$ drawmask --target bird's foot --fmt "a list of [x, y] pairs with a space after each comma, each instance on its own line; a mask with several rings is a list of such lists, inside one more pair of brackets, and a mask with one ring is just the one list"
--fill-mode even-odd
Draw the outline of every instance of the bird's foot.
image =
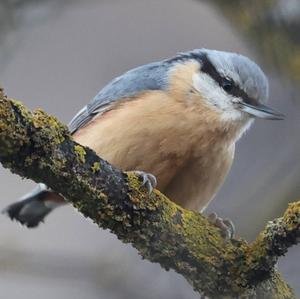
[[134, 170], [136, 171], [129, 171], [132, 173], [138, 176], [138, 177], [141, 181], [142, 182], [141, 186], [146, 188], [149, 194], [151, 194], [154, 188], [156, 188], [157, 184], [157, 180], [155, 176], [149, 173], [143, 172], [144, 171], [140, 171]]
[[211, 213], [208, 217], [208, 221], [212, 224], [219, 228], [221, 231], [222, 236], [224, 237], [225, 241], [226, 242], [234, 237], [235, 233], [235, 227], [233, 223], [230, 219], [223, 219], [219, 217], [218, 216], [216, 213]]

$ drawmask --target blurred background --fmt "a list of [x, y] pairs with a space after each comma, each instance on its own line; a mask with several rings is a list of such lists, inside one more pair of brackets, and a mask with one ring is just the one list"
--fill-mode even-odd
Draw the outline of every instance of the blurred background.
[[[209, 209], [233, 220], [237, 227], [238, 234], [251, 241], [269, 220], [281, 215], [288, 203], [299, 198], [300, 192], [300, 133], [300, 103], [299, 99], [300, 63], [300, 0], [294, 0], [226, 0], [199, 1], [195, 0], [64, 0], [0, 0], [0, 81], [8, 95], [21, 100], [30, 108], [42, 108], [67, 123], [78, 110], [83, 106], [112, 78], [133, 67], [173, 55], [177, 52], [203, 47], [238, 52], [250, 57], [262, 65], [270, 80], [270, 105], [287, 115], [286, 121], [258, 121], [238, 145], [235, 162], [226, 183]], [[166, 272], [157, 265], [142, 260], [131, 246], [122, 244], [115, 236], [98, 228], [80, 215], [71, 207], [64, 207], [52, 214], [38, 229], [30, 230], [11, 222], [4, 216], [0, 216], [0, 280], [1, 298], [24, 299], [53, 299], [83, 298], [124, 299], [130, 298], [147, 299], [169, 298], [176, 299], [195, 299], [199, 297], [182, 277], [172, 271]], [[35, 185], [0, 168], [1, 192], [0, 206], [4, 207]], [[279, 269], [300, 296], [300, 248], [294, 247], [280, 260]]]

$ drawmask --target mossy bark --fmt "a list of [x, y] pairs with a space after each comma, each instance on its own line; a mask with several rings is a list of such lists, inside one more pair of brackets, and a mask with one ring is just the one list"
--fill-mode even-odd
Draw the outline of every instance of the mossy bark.
[[133, 173], [124, 173], [100, 158], [90, 149], [82, 146], [73, 141], [66, 127], [55, 118], [38, 109], [32, 113], [18, 102], [5, 97], [0, 89], [0, 160], [3, 166], [22, 176], [44, 183], [67, 198], [84, 216], [91, 219], [102, 228], [109, 229], [123, 242], [130, 243], [138, 250], [142, 257], [154, 262], [158, 262], [164, 269], [173, 269], [182, 275], [189, 281], [196, 291], [211, 298], [295, 298], [291, 289], [281, 278], [275, 267], [278, 257], [284, 254], [292, 244], [296, 244], [300, 236], [299, 230], [300, 220], [300, 202], [290, 205], [284, 216], [271, 222], [252, 245], [241, 239], [231, 240], [225, 244], [217, 228], [209, 224], [205, 217], [198, 213], [182, 209], [156, 190], [150, 196], [142, 187], [138, 177]]

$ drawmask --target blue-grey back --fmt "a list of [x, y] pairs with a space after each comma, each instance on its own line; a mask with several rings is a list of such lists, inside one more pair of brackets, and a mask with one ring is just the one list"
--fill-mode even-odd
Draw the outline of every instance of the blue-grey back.
[[151, 63], [146, 65], [135, 68], [116, 78], [103, 88], [91, 102], [80, 111], [76, 115], [69, 124], [69, 128], [72, 133], [90, 121], [95, 115], [100, 114], [110, 109], [115, 102], [127, 98], [133, 97], [142, 92], [152, 90], [163, 90], [167, 88], [168, 84], [168, 75], [173, 66], [191, 60], [198, 61], [202, 66], [203, 62], [207, 56], [217, 74], [219, 79], [228, 78], [232, 80], [238, 88], [251, 97], [262, 103], [266, 102], [268, 95], [268, 80], [258, 65], [246, 57], [238, 54], [213, 50], [201, 49], [196, 49], [188, 52], [181, 53], [174, 57], [158, 62]]
[[167, 76], [170, 65], [167, 61], [156, 62], [141, 66], [131, 70], [116, 78], [103, 88], [90, 103], [77, 113], [69, 124], [69, 129], [72, 134], [78, 129], [90, 121], [97, 114], [107, 111], [112, 104], [125, 98], [132, 97], [144, 91], [151, 90], [164, 90], [167, 86]]

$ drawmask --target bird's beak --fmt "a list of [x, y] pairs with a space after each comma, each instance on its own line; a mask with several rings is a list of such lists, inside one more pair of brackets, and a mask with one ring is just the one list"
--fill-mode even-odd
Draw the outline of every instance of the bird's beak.
[[244, 102], [240, 103], [241, 110], [255, 117], [266, 119], [275, 120], [282, 120], [286, 117], [281, 113], [276, 111], [262, 104], [252, 105], [251, 105], [247, 103]]

